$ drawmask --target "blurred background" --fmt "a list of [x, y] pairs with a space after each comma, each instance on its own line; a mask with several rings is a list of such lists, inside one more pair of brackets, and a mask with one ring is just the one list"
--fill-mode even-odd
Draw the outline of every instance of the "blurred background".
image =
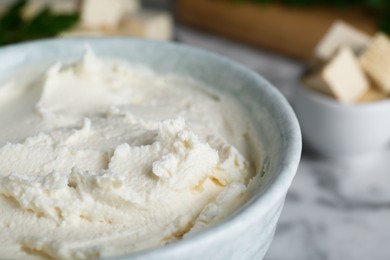
[[[390, 42], [386, 35], [390, 30], [390, 1], [385, 0], [177, 0], [0, 0], [0, 46], [31, 40], [54, 37], [103, 36], [126, 36], [179, 42], [212, 51], [246, 65], [266, 78], [278, 88], [294, 106], [302, 126], [304, 141], [304, 148], [298, 172], [288, 196], [267, 260], [289, 260], [390, 259], [390, 125], [389, 95], [390, 91]], [[383, 135], [374, 148], [370, 146], [376, 138]], [[371, 130], [370, 124], [376, 125]], [[308, 114], [300, 111], [313, 112]]]

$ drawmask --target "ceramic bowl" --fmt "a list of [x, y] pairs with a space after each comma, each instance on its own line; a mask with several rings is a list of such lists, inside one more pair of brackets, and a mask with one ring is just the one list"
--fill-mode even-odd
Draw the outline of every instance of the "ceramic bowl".
[[302, 130], [305, 143], [306, 143], [320, 153], [332, 159], [354, 159], [374, 156], [379, 153], [388, 148], [390, 141], [390, 101], [388, 100], [354, 105], [341, 103], [331, 98], [313, 91], [299, 84], [295, 90], [293, 98], [293, 105], [298, 117]]
[[79, 38], [77, 39], [61, 39], [35, 42], [7, 47], [0, 49], [0, 79], [28, 71], [43, 70], [59, 60], [66, 61], [74, 60], [80, 57], [88, 45], [98, 56], [118, 59], [146, 65], [161, 73], [174, 73], [191, 77], [218, 91], [233, 95], [242, 105], [253, 122], [259, 139], [258, 145], [261, 150], [261, 158], [256, 158], [257, 164], [262, 166], [257, 172], [264, 177], [250, 200], [233, 214], [220, 223], [182, 240], [160, 247], [120, 257], [117, 259], [157, 259], [161, 260], [182, 259], [192, 260], [207, 259], [262, 259], [271, 243], [279, 215], [282, 209], [286, 194], [296, 172], [301, 153], [301, 140], [300, 129], [294, 113], [287, 101], [270, 83], [254, 72], [225, 58], [200, 50], [176, 44], [121, 38]]

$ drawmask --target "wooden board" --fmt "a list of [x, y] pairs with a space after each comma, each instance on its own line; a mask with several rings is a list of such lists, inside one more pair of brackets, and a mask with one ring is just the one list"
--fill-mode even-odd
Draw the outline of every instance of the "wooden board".
[[239, 3], [226, 0], [177, 0], [176, 15], [180, 22], [201, 29], [215, 33], [256, 46], [269, 49], [286, 55], [301, 59], [308, 59], [312, 54], [314, 48], [319, 41], [326, 32], [334, 20], [340, 19], [350, 23], [372, 35], [376, 30], [376, 22], [370, 15], [359, 9], [333, 9], [317, 7], [315, 8], [295, 8], [272, 4], [263, 5], [250, 3]]

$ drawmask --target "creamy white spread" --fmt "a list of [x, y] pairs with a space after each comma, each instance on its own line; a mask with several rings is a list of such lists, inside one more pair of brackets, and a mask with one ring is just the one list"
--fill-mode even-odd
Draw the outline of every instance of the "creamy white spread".
[[210, 91], [194, 80], [174, 75], [162, 75], [138, 65], [98, 59], [92, 52], [87, 52], [82, 59], [71, 64], [56, 64], [40, 77], [24, 82], [14, 79], [0, 87], [0, 217], [0, 259], [24, 258], [86, 259], [120, 255], [168, 243], [203, 229], [221, 220], [235, 210], [245, 195], [248, 183], [255, 171], [249, 159], [250, 149], [250, 124], [236, 104], [227, 96]]

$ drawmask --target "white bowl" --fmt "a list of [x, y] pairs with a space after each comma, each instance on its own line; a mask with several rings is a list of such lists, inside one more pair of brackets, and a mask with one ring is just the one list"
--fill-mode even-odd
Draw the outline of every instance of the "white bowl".
[[82, 55], [87, 45], [99, 56], [120, 59], [136, 63], [144, 64], [159, 72], [166, 73], [174, 73], [192, 77], [219, 91], [233, 95], [243, 106], [256, 127], [260, 143], [262, 154], [261, 158], [257, 158], [259, 165], [264, 165], [257, 173], [263, 175], [263, 183], [257, 187], [256, 194], [244, 205], [232, 215], [228, 217], [222, 222], [204, 231], [177, 242], [164, 246], [120, 257], [120, 259], [195, 259], [262, 259], [266, 252], [271, 242], [279, 215], [281, 211], [287, 191], [296, 172], [301, 153], [301, 138], [299, 126], [294, 113], [286, 100], [276, 89], [260, 76], [246, 68], [222, 57], [200, 50], [175, 44], [122, 38], [80, 38], [76, 39], [62, 39], [36, 42], [11, 46], [0, 49], [0, 83], [3, 78], [32, 70], [37, 71], [42, 70], [59, 60], [67, 61], [76, 59]]
[[302, 130], [304, 142], [323, 155], [333, 159], [354, 159], [374, 156], [386, 149], [390, 143], [390, 100], [381, 101], [377, 102], [353, 105], [341, 103], [331, 98], [313, 91], [302, 86], [298, 85], [295, 90], [293, 98], [293, 105], [298, 117]]

